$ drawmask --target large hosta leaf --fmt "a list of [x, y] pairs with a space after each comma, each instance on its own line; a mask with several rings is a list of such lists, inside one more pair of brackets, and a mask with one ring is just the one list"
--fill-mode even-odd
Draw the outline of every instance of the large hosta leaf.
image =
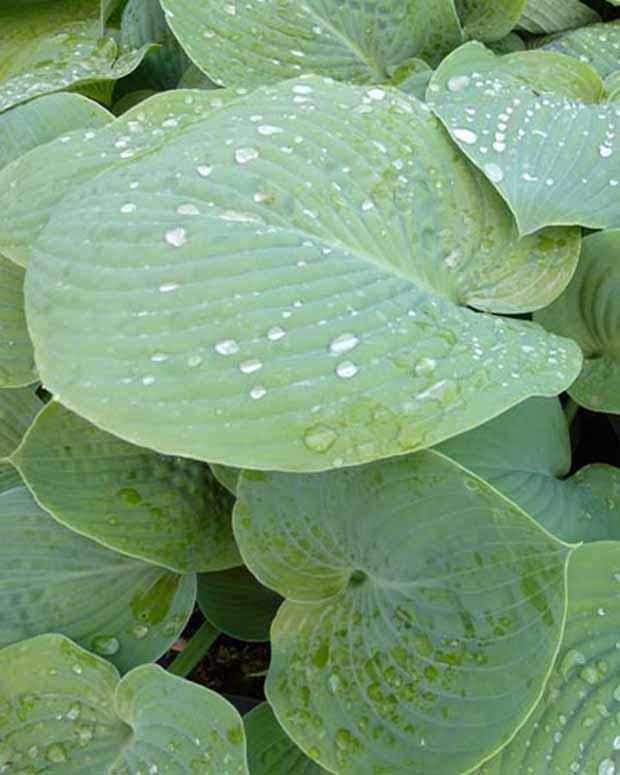
[[128, 51], [119, 56], [117, 45], [112, 37], [99, 37], [100, 27], [98, 3], [91, 0], [53, 0], [29, 2], [18, 0], [4, 0], [0, 9], [0, 112], [20, 103], [47, 93], [122, 77], [136, 68], [150, 47]]
[[0, 653], [0, 766], [4, 772], [52, 772], [67, 775], [121, 775], [143, 773], [200, 773], [204, 775], [247, 775], [244, 728], [238, 713], [226, 700], [208, 689], [171, 675], [154, 665], [137, 667], [122, 678], [110, 663], [87, 652], [68, 639], [58, 635], [44, 635], [4, 648]]
[[588, 465], [566, 479], [571, 467], [571, 447], [569, 433], [564, 413], [558, 400], [554, 399], [530, 399], [484, 425], [441, 444], [438, 449], [474, 472], [520, 506], [551, 532], [566, 541], [577, 542], [610, 539], [620, 540], [620, 469], [606, 464]]
[[565, 54], [590, 64], [604, 78], [620, 68], [620, 22], [616, 21], [583, 27], [552, 38], [543, 45], [543, 49], [555, 51]]
[[53, 401], [44, 408], [11, 458], [39, 503], [61, 523], [107, 546], [134, 557], [142, 558], [181, 572], [229, 569], [239, 563], [230, 523], [233, 499], [213, 478], [207, 465], [178, 457], [167, 457], [128, 443], [99, 429]]
[[46, 143], [70, 131], [81, 128], [99, 128], [112, 121], [112, 115], [98, 104], [80, 95], [63, 93], [44, 96], [0, 115], [0, 168], [39, 145]]
[[161, 568], [117, 554], [60, 525], [38, 506], [27, 489], [21, 486], [0, 493], [0, 647], [49, 631], [65, 634], [85, 647], [106, 656], [123, 670], [157, 659], [177, 639], [193, 608], [195, 595], [195, 576], [179, 577]]
[[600, 21], [600, 17], [594, 10], [578, 0], [528, 0], [519, 22], [519, 28], [533, 34], [560, 32], [580, 27]]
[[620, 543], [591, 543], [578, 549], [571, 557], [568, 574], [568, 608], [566, 628], [561, 651], [543, 699], [516, 738], [502, 753], [478, 771], [476, 775], [573, 775], [616, 775], [620, 766], [620, 734], [618, 714], [620, 707], [620, 650], [618, 636], [620, 625]]
[[594, 229], [620, 225], [620, 154], [612, 139], [620, 129], [620, 112], [616, 104], [594, 104], [602, 93], [600, 80], [588, 65], [553, 52], [530, 51], [498, 57], [479, 43], [469, 43], [450, 55], [436, 72], [429, 87], [433, 108], [461, 149], [485, 173], [513, 210], [521, 233], [527, 234], [550, 224], [580, 224]]
[[369, 83], [386, 81], [396, 67], [412, 57], [421, 57], [433, 65], [463, 40], [453, 0], [410, 0], [404, 3], [391, 0], [372, 0], [362, 3], [352, 0], [296, 0], [284, 3], [277, 0], [255, 3], [238, 0], [161, 0], [170, 26], [192, 60], [217, 83], [228, 86], [257, 86], [286, 79], [304, 72], [324, 74], [343, 81]]
[[475, 476], [436, 452], [424, 452], [352, 469], [305, 476], [244, 471], [240, 481], [234, 519], [235, 533], [245, 561], [260, 580], [287, 598], [272, 625], [272, 660], [265, 690], [280, 722], [298, 745], [323, 766], [341, 775], [389, 772], [451, 775], [468, 771], [509, 739], [537, 701], [556, 653], [563, 628], [565, 562], [570, 549], [544, 532], [527, 515]]
[[277, 610], [282, 601], [280, 596], [258, 582], [254, 576], [243, 566], [223, 571], [200, 574], [198, 578], [198, 603], [205, 617], [220, 631], [234, 638], [244, 641], [268, 641], [270, 637], [270, 626]]
[[[436, 119], [421, 103], [395, 90], [357, 88], [311, 77], [260, 90], [208, 114], [142, 157], [120, 159], [111, 170], [77, 188], [57, 206], [39, 239], [26, 279], [28, 319], [40, 372], [49, 388], [95, 424], [142, 445], [167, 452], [239, 466], [308, 470], [361, 462], [426, 446], [482, 422], [532, 394], [555, 394], [573, 381], [580, 365], [576, 348], [564, 340], [547, 337], [533, 324], [476, 314], [467, 305], [495, 311], [521, 311], [541, 306], [557, 296], [574, 270], [577, 230], [550, 230], [516, 242], [511, 214], [481, 174], [456, 153]], [[10, 178], [26, 167], [18, 163], [4, 172]], [[103, 148], [113, 144], [106, 128]]]
[[324, 769], [303, 753], [292, 741], [276, 720], [272, 710], [266, 702], [254, 709], [244, 717], [244, 723], [247, 739], [249, 768], [252, 775], [326, 775], [328, 771]]
[[[71, 188], [91, 179], [101, 172], [154, 151], [166, 144], [171, 135], [190, 124], [198, 122], [210, 111], [239, 96], [231, 91], [201, 92], [189, 90], [177, 90], [156, 96], [132, 108], [111, 124], [97, 132], [91, 130], [68, 132], [47, 148], [36, 148], [0, 172], [0, 208], [4, 215], [0, 222], [0, 252], [24, 267], [27, 263], [33, 242], [46, 223], [53, 208]], [[136, 187], [136, 182], [132, 180], [130, 190]]]
[[592, 235], [584, 240], [581, 259], [576, 273], [567, 289], [553, 304], [538, 314], [538, 319], [546, 328], [572, 338], [578, 342], [585, 354], [584, 367], [579, 377], [569, 390], [571, 396], [580, 404], [595, 411], [602, 411], [620, 414], [620, 230], [613, 230]]

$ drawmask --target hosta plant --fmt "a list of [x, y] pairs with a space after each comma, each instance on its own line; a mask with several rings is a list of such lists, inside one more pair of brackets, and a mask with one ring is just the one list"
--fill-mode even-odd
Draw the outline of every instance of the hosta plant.
[[5, 0], [0, 15], [0, 773], [78, 775], [465, 775], [617, 775], [620, 770], [620, 3], [610, 0], [69, 0]]

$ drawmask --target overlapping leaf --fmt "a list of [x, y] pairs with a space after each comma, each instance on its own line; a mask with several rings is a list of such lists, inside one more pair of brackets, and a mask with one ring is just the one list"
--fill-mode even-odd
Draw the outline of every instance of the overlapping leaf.
[[595, 411], [603, 411], [620, 414], [620, 229], [591, 235], [584, 240], [582, 254], [577, 271], [565, 292], [552, 304], [537, 315], [537, 319], [548, 329], [572, 338], [579, 343], [585, 355], [584, 366], [577, 380], [569, 389], [570, 395], [580, 404]]
[[327, 771], [307, 757], [292, 741], [278, 723], [271, 709], [267, 703], [263, 703], [244, 717], [244, 723], [247, 739], [249, 768], [252, 775], [317, 775], [326, 775]]
[[391, 772], [455, 774], [465, 772], [507, 742], [539, 698], [558, 647], [564, 620], [564, 571], [568, 548], [540, 529], [528, 516], [472, 474], [433, 451], [352, 469], [305, 476], [244, 471], [240, 480], [234, 524], [236, 536], [246, 563], [259, 579], [287, 597], [272, 626], [272, 659], [266, 689], [269, 701], [288, 734], [311, 758], [340, 775]]
[[5, 0], [0, 9], [0, 112], [43, 94], [120, 78], [135, 69], [149, 49], [148, 46], [119, 55], [117, 45], [112, 37], [100, 37], [99, 4], [93, 0], [51, 0], [47, 2], [20, 2], [16, 0]]
[[593, 543], [579, 548], [570, 559], [568, 577], [568, 615], [562, 648], [543, 699], [511, 744], [493, 760], [478, 771], [476, 775], [512, 775], [526, 773], [541, 775], [556, 775], [560, 773], [582, 773], [586, 775], [614, 775], [620, 765], [620, 736], [618, 728], [618, 713], [620, 706], [620, 650], [618, 646], [620, 574], [620, 544], [610, 543]]
[[620, 68], [620, 22], [608, 22], [583, 27], [555, 37], [544, 43], [543, 49], [562, 53], [588, 63], [597, 70], [601, 77], [605, 78]]
[[179, 636], [192, 611], [195, 597], [195, 577], [191, 575], [180, 577], [161, 568], [117, 554], [60, 525], [38, 506], [27, 489], [21, 486], [0, 493], [0, 647], [50, 631], [67, 635], [83, 646], [110, 659], [122, 670], [159, 658]]
[[107, 546], [129, 555], [151, 561], [181, 572], [226, 569], [240, 562], [231, 531], [230, 519], [233, 501], [229, 494], [215, 482], [207, 466], [198, 462], [175, 457], [169, 457], [135, 446], [101, 430], [54, 401], [43, 409], [10, 459], [18, 469], [39, 503], [61, 523]]
[[66, 638], [58, 635], [43, 635], [0, 650], [0, 767], [7, 771], [47, 771], [61, 773], [164, 773], [199, 772], [205, 775], [248, 775], [245, 759], [245, 736], [241, 719], [235, 709], [224, 699], [212, 691], [171, 675], [154, 665], [137, 667], [122, 678], [110, 663], [85, 651]]
[[620, 540], [620, 469], [606, 464], [587, 465], [571, 476], [567, 476], [571, 468], [571, 445], [565, 416], [558, 399], [530, 399], [497, 418], [471, 431], [439, 445], [440, 451], [470, 469], [520, 506], [548, 530], [565, 541], [576, 542], [611, 539]]
[[528, 0], [497, 0], [497, 2], [489, 2], [489, 0], [456, 0], [463, 23], [465, 33], [470, 38], [487, 41], [497, 41], [508, 35], [515, 27], [520, 19]]
[[561, 32], [585, 26], [600, 21], [600, 16], [591, 8], [579, 0], [528, 0], [519, 22], [519, 28], [533, 34]]
[[314, 0], [286, 2], [254, 0], [250, 2], [210, 0], [162, 0], [169, 24], [190, 57], [212, 80], [221, 85], [254, 87], [283, 80], [305, 73], [319, 73], [344, 81], [359, 83], [378, 83], [386, 81], [394, 69], [412, 57], [420, 57], [433, 65], [462, 41], [462, 33], [453, 0], [414, 0], [404, 3], [387, 0], [372, 0], [361, 4], [355, 0]]
[[242, 641], [268, 641], [270, 637], [270, 627], [277, 610], [282, 601], [280, 596], [258, 582], [254, 576], [242, 565], [225, 571], [200, 574], [198, 578], [198, 603], [205, 617], [219, 630], [232, 637]]
[[[78, 412], [109, 431], [160, 451], [239, 466], [311, 470], [366, 461], [430, 445], [483, 421], [532, 394], [555, 394], [572, 382], [580, 366], [576, 348], [527, 322], [504, 320], [472, 312], [467, 305], [494, 311], [523, 311], [547, 304], [565, 285], [573, 271], [579, 239], [578, 230], [550, 230], [516, 241], [512, 216], [483, 176], [455, 152], [437, 121], [421, 103], [395, 90], [357, 88], [311, 77], [260, 90], [208, 114], [203, 120], [179, 129], [144, 155], [123, 152], [107, 172], [79, 186], [52, 211], [51, 219], [36, 243], [36, 256], [27, 275], [27, 311], [39, 369], [47, 385]], [[65, 165], [52, 186], [83, 179], [91, 168], [64, 155]], [[4, 173], [28, 190], [41, 176], [24, 179], [35, 152]], [[23, 242], [24, 215], [7, 224], [8, 241]], [[115, 144], [107, 128], [103, 130], [102, 148]], [[48, 216], [44, 204], [39, 210], [37, 229]], [[56, 147], [50, 146], [48, 160], [56, 167]]]
[[527, 234], [550, 224], [579, 224], [592, 228], [603, 228], [620, 225], [620, 154], [613, 140], [620, 129], [620, 112], [616, 104], [595, 104], [602, 94], [602, 83], [588, 65], [553, 52], [524, 52], [498, 57], [478, 43], [470, 43], [450, 55], [437, 71], [429, 87], [433, 108], [463, 152], [484, 172], [513, 210], [521, 233]]

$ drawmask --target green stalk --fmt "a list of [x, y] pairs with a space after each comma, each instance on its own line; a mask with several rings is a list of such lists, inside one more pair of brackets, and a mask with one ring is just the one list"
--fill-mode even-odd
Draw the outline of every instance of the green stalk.
[[212, 626], [209, 622], [205, 621], [190, 639], [185, 647], [173, 661], [168, 668], [168, 672], [181, 677], [187, 677], [199, 663], [208, 651], [220, 634], [218, 630]]

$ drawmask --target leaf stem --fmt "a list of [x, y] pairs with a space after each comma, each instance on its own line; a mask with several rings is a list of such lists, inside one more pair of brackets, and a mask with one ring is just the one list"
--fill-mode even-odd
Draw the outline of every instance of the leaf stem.
[[187, 677], [195, 668], [210, 648], [220, 634], [221, 633], [206, 620], [190, 639], [184, 649], [173, 661], [168, 668], [168, 672], [181, 677]]
[[566, 420], [569, 427], [571, 426], [579, 409], [579, 405], [570, 397], [564, 409]]

